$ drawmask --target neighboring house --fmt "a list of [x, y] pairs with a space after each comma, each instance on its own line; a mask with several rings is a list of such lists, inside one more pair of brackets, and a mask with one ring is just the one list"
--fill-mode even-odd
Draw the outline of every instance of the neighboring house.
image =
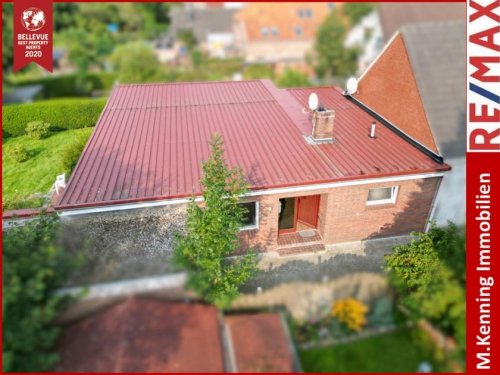
[[[251, 190], [243, 199], [249, 212], [242, 229], [243, 251], [251, 245], [262, 251], [275, 251], [281, 254], [324, 249], [327, 245], [391, 236], [406, 235], [412, 231], [423, 231], [443, 174], [450, 169], [436, 153], [421, 147], [399, 133], [394, 126], [368, 111], [352, 97], [343, 95], [342, 90], [334, 87], [291, 89], [279, 89], [268, 80], [248, 81], [120, 85], [115, 87], [71, 177], [55, 208], [62, 217], [77, 222], [82, 216], [88, 220], [83, 228], [92, 239], [94, 230], [112, 229], [118, 212], [129, 211], [129, 219], [142, 209], [163, 210], [163, 219], [158, 228], [168, 227], [169, 214], [175, 207], [185, 207], [193, 195], [200, 196], [201, 162], [209, 157], [209, 140], [216, 132], [223, 136], [228, 164], [243, 168]], [[135, 229], [120, 232], [118, 242], [126, 244], [148, 222], [140, 212]], [[311, 93], [319, 95], [320, 109], [314, 112], [304, 111]], [[375, 138], [368, 136], [373, 122], [377, 123]], [[109, 215], [115, 219], [104, 220], [101, 215]], [[163, 233], [163, 240], [168, 239], [168, 233]], [[380, 96], [387, 94], [381, 89]]]
[[160, 300], [131, 298], [83, 318], [65, 327], [57, 344], [57, 349], [61, 359], [54, 370], [58, 372], [154, 372], [158, 373], [181, 372], [294, 372], [299, 370], [292, 343], [287, 336], [287, 329], [280, 315], [276, 313], [237, 314], [221, 316], [217, 309], [212, 306], [199, 303], [189, 303]]
[[234, 22], [235, 44], [247, 63], [268, 63], [275, 64], [278, 70], [288, 67], [300, 69], [306, 69], [306, 55], [313, 47], [316, 32], [330, 11], [336, 5], [333, 3], [250, 3], [235, 15]]
[[363, 18], [347, 35], [345, 45], [349, 47], [357, 46], [361, 51], [358, 60], [358, 72], [360, 73], [366, 70], [369, 65], [378, 55], [382, 50], [384, 46], [391, 38], [402, 26], [422, 22], [429, 22], [459, 20], [464, 20], [466, 17], [466, 3], [430, 3], [380, 3], [375, 11]]
[[177, 57], [185, 55], [186, 51], [185, 47], [179, 39], [179, 33], [185, 31], [192, 32], [199, 44], [200, 48], [211, 56], [224, 58], [235, 54], [234, 47], [234, 38], [232, 25], [233, 15], [239, 10], [237, 9], [222, 7], [196, 7], [189, 3], [182, 6], [173, 6], [170, 11], [171, 24], [169, 33], [166, 37], [158, 41], [156, 47], [157, 52], [161, 61], [167, 61], [172, 60]]
[[461, 225], [465, 224], [465, 83], [466, 42], [465, 21], [421, 23], [404, 26], [399, 33], [395, 35], [380, 55], [360, 78], [358, 92], [355, 96], [366, 105], [395, 124], [402, 130], [425, 146], [443, 155], [446, 161], [453, 169], [444, 179], [436, 204], [434, 218], [442, 226], [449, 220]]

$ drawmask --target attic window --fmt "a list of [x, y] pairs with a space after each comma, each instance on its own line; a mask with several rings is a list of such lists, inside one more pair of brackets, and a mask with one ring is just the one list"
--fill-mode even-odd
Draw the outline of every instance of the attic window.
[[381, 188], [369, 189], [368, 196], [366, 204], [368, 205], [387, 204], [395, 204], [398, 190], [398, 186], [392, 186], [394, 187]]
[[246, 230], [257, 229], [258, 227], [258, 202], [253, 201], [255, 202], [250, 202], [240, 203], [239, 205], [245, 208], [247, 210], [246, 211], [243, 217], [242, 228], [241, 226], [240, 230]]

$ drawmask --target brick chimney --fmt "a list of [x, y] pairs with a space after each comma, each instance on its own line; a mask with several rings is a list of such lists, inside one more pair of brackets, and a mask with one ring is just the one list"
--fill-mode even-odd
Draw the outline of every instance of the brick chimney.
[[320, 109], [313, 112], [313, 120], [312, 118], [313, 125], [312, 136], [314, 140], [329, 140], [333, 139], [333, 131], [335, 115], [335, 111], [330, 109]]

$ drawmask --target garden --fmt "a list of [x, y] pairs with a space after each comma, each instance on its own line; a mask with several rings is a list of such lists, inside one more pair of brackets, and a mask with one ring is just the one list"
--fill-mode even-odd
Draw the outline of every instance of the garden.
[[104, 104], [104, 100], [82, 99], [66, 99], [45, 101], [28, 104], [21, 104], [4, 106], [2, 114], [3, 129], [2, 146], [2, 172], [3, 184], [2, 191], [3, 195], [2, 206], [3, 210], [43, 207], [49, 198], [48, 193], [58, 174], [65, 173], [67, 179], [76, 164]]
[[290, 329], [298, 347], [303, 369], [307, 372], [434, 372], [465, 371], [465, 238], [463, 230], [450, 223], [446, 228], [439, 228], [433, 225], [428, 233], [414, 233], [414, 239], [408, 244], [397, 246], [385, 258], [385, 269], [393, 292], [370, 301], [362, 301], [351, 297], [335, 300], [332, 305], [321, 306], [317, 315], [304, 322], [289, 320]]

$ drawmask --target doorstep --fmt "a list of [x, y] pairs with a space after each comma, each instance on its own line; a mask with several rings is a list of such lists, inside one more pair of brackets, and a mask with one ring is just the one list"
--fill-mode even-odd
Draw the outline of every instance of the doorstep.
[[305, 231], [292, 233], [288, 234], [280, 235], [278, 239], [277, 253], [281, 256], [309, 253], [314, 253], [326, 250], [320, 235], [316, 230], [307, 230]]

